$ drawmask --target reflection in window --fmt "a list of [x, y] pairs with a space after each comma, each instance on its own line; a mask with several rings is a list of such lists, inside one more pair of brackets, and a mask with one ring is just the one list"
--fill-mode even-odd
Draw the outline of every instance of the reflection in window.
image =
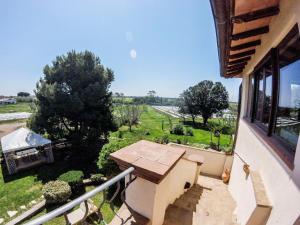
[[272, 91], [272, 67], [271, 58], [268, 58], [266, 61], [256, 73], [257, 85], [258, 85], [257, 89], [255, 107], [255, 120], [260, 123], [264, 125], [266, 127], [268, 127], [269, 123], [271, 109]]
[[280, 87], [279, 102], [277, 110], [277, 121], [275, 131], [275, 133], [285, 141], [290, 147], [295, 152], [296, 148], [300, 131], [300, 60], [298, 60], [281, 68], [280, 69]]
[[264, 93], [264, 82], [263, 71], [260, 71], [258, 75], [258, 89], [256, 105], [256, 120], [260, 121], [261, 119], [263, 107]]
[[252, 100], [254, 88], [254, 82], [253, 75], [250, 75], [249, 80], [249, 85], [248, 98], [247, 111], [247, 115], [245, 115], [249, 118], [251, 117], [252, 111], [251, 113], [252, 109], [251, 111], [252, 105]]
[[272, 87], [272, 75], [267, 73], [265, 81], [266, 83], [265, 90], [264, 103], [263, 110], [262, 123], [266, 126], [268, 126], [270, 116], [271, 106]]

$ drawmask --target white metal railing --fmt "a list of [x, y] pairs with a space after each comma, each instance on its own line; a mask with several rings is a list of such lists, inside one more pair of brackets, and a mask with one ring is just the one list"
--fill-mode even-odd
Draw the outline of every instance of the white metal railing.
[[127, 175], [131, 174], [134, 170], [134, 169], [135, 168], [131, 167], [121, 173], [111, 179], [107, 181], [103, 184], [88, 192], [79, 197], [64, 205], [48, 213], [29, 222], [24, 225], [40, 225], [56, 217], [64, 214], [75, 207], [83, 202], [87, 201], [90, 198], [98, 193], [103, 191], [112, 185], [118, 182], [122, 179]]

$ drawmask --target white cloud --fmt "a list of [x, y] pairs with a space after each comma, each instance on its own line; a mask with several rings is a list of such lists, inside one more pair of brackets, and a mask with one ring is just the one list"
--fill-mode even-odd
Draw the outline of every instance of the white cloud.
[[131, 49], [130, 53], [130, 57], [133, 59], [135, 59], [137, 57], [137, 53], [135, 49]]

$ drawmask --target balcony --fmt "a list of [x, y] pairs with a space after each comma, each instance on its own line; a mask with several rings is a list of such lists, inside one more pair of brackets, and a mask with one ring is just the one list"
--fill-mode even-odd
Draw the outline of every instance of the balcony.
[[[212, 151], [204, 152], [176, 145], [163, 145], [145, 141], [139, 141], [110, 155], [117, 163], [123, 172], [100, 186], [55, 210], [26, 224], [29, 225], [35, 225], [42, 224], [60, 215], [64, 215], [68, 224], [79, 224], [86, 220], [91, 214], [96, 214], [99, 218], [98, 223], [102, 224], [101, 210], [102, 204], [93, 211], [92, 204], [88, 200], [93, 196], [105, 190], [110, 186], [116, 184], [118, 187], [116, 192], [108, 202], [112, 203], [118, 192], [121, 192], [121, 197], [123, 204], [119, 210], [115, 212], [115, 216], [110, 223], [104, 222], [104, 224], [115, 225], [133, 224], [144, 225], [175, 225], [220, 224], [220, 220], [224, 224], [232, 225], [237, 223], [233, 213], [236, 206], [225, 184], [220, 179], [214, 177], [220, 177], [219, 171], [214, 171], [213, 177], [206, 174], [211, 170], [211, 166], [205, 166], [205, 162], [215, 161], [215, 167], [217, 170], [229, 166], [232, 161], [232, 156], [227, 156], [224, 154]], [[125, 188], [121, 188], [119, 181], [125, 178]], [[200, 172], [204, 173], [207, 175], [200, 175]]]

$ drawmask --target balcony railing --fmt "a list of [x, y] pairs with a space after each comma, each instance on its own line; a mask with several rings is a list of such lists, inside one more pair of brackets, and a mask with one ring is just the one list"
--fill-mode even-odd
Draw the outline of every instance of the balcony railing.
[[[103, 192], [108, 188], [113, 185], [117, 183], [118, 184], [116, 192], [108, 202], [111, 204], [114, 199], [117, 195], [120, 189], [120, 180], [124, 178], [125, 176], [130, 175], [130, 180], [126, 185], [125, 189], [133, 180], [131, 178], [131, 173], [135, 170], [133, 169], [135, 168], [131, 167], [121, 173], [106, 182], [101, 185], [77, 198], [62, 206], [48, 213], [29, 222], [24, 225], [40, 225], [57, 217], [63, 215], [64, 215], [66, 219], [66, 214], [75, 207], [83, 202], [84, 202], [86, 209], [87, 209], [83, 219], [86, 219], [88, 211], [88, 200], [95, 195], [100, 192]], [[125, 201], [125, 190], [124, 190], [121, 196], [124, 203], [128, 206]], [[103, 201], [100, 205], [98, 210], [100, 210], [104, 203], [105, 199], [105, 197]], [[103, 217], [99, 219], [103, 220]], [[118, 216], [115, 211], [116, 216]]]

